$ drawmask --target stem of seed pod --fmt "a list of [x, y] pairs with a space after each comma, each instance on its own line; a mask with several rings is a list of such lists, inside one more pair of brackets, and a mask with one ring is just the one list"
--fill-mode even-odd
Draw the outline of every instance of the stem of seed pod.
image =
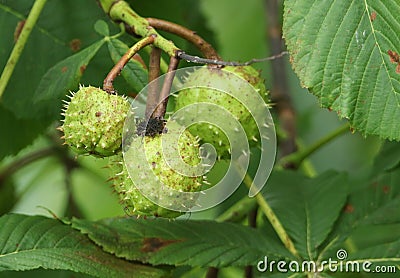
[[146, 38], [144, 37], [155, 36], [154, 41], [154, 45], [161, 49], [165, 52], [171, 57], [176, 55], [176, 51], [180, 49], [171, 41], [166, 39], [162, 36], [158, 34], [156, 30], [151, 26], [147, 20], [136, 13], [130, 6], [126, 1], [120, 0], [99, 0], [100, 4], [103, 9], [110, 17], [114, 21], [118, 23], [123, 22], [127, 27], [127, 32], [133, 34], [137, 37]]
[[149, 119], [156, 107], [158, 103], [158, 97], [159, 83], [157, 78], [159, 77], [160, 73], [161, 50], [153, 45], [150, 55], [149, 65], [148, 82], [149, 82], [148, 89], [148, 93], [147, 97], [145, 115], [146, 119]]
[[114, 66], [108, 74], [103, 83], [103, 90], [111, 94], [115, 93], [114, 86], [113, 88], [113, 83], [115, 79], [120, 73], [125, 66], [136, 53], [146, 46], [154, 43], [155, 37], [151, 35], [140, 40], [129, 49]]
[[206, 41], [196, 33], [196, 32], [178, 24], [170, 22], [165, 20], [154, 18], [147, 18], [147, 20], [151, 26], [157, 29], [171, 33], [179, 36], [188, 41], [198, 48], [205, 57], [209, 59], [216, 60], [221, 60], [221, 59], [216, 50]]
[[163, 118], [165, 114], [167, 106], [168, 100], [174, 77], [175, 77], [175, 71], [178, 67], [180, 59], [174, 56], [170, 57], [170, 61], [167, 74], [165, 76], [164, 82], [161, 91], [158, 102], [159, 103], [152, 116], [154, 118]]

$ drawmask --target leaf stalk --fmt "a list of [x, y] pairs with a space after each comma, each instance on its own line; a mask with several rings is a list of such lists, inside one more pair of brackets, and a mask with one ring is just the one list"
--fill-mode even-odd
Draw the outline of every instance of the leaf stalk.
[[294, 168], [298, 168], [303, 161], [316, 151], [330, 142], [336, 138], [342, 135], [350, 130], [350, 125], [347, 123], [340, 127], [324, 137], [320, 139], [311, 145], [305, 148], [284, 157], [279, 161], [277, 167], [285, 167], [285, 165], [293, 165]]
[[26, 44], [31, 32], [35, 25], [47, 0], [36, 0], [28, 16], [20, 34], [19, 35], [15, 45], [11, 53], [0, 78], [0, 100], [6, 88], [14, 70], [16, 65], [17, 64]]

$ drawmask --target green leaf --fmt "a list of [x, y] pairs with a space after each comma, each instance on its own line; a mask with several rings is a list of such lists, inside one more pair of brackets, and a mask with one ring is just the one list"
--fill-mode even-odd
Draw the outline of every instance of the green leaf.
[[[396, 170], [383, 175], [379, 175], [369, 182], [365, 182], [363, 186], [357, 188], [349, 197], [346, 205], [340, 217], [336, 223], [335, 228], [326, 243], [326, 247], [322, 252], [322, 257], [327, 258], [336, 252], [339, 247], [343, 247], [343, 243], [352, 233], [356, 228], [368, 225], [378, 225], [395, 224], [400, 223], [400, 215], [399, 211], [400, 205], [400, 188], [398, 185], [400, 182], [400, 170]], [[357, 187], [355, 183], [353, 187]]]
[[[400, 268], [400, 240], [396, 240], [396, 241], [389, 243], [373, 246], [350, 254], [347, 260], [355, 261], [360, 262], [364, 262], [368, 261], [374, 264], [372, 265], [374, 266], [378, 264], [381, 265], [392, 266], [397, 268], [397, 272]], [[373, 267], [370, 268], [373, 270]]]
[[385, 142], [385, 143], [382, 147], [379, 154], [377, 156], [374, 161], [374, 169], [376, 173], [381, 173], [385, 171], [389, 171], [394, 169], [395, 168], [400, 165], [400, 143], [394, 142]]
[[[0, 159], [7, 155], [16, 153], [29, 144], [42, 132], [48, 127], [48, 123], [56, 118], [51, 119], [41, 115], [41, 110], [33, 111], [32, 102], [36, 89], [45, 73], [58, 62], [73, 54], [80, 49], [88, 46], [99, 40], [99, 36], [93, 31], [93, 26], [97, 19], [105, 16], [94, 0], [81, 0], [78, 6], [73, 1], [53, 0], [47, 2], [37, 23], [30, 36], [13, 74], [1, 100], [2, 110], [4, 109], [8, 112], [0, 112], [1, 126], [5, 128], [9, 126], [6, 132], [2, 133], [0, 141]], [[21, 25], [28, 15], [34, 1], [24, 1], [2, 0], [0, 4], [0, 36], [2, 40], [0, 50], [0, 69], [2, 70], [14, 46], [14, 38], [18, 24]], [[99, 69], [104, 69], [104, 62], [100, 65], [95, 66]], [[59, 103], [50, 103], [51, 106], [57, 106]], [[44, 113], [48, 113], [48, 109], [44, 109]], [[4, 113], [8, 116], [3, 118]]]
[[329, 1], [307, 0], [286, 0], [285, 5], [283, 30], [293, 67], [303, 85], [318, 97], [322, 106], [335, 110], [341, 117], [348, 118], [352, 126], [364, 134], [378, 135], [383, 138], [400, 140], [400, 71], [400, 67], [397, 58], [390, 57], [389, 53], [400, 53], [400, 2], [393, 0], [381, 0], [349, 1], [335, 0]]
[[[47, 2], [37, 23], [31, 34], [4, 94], [2, 100], [4, 106], [15, 114], [17, 118], [31, 119], [38, 116], [32, 113], [32, 99], [41, 79], [48, 69], [75, 52], [92, 44], [99, 40], [98, 35], [93, 32], [93, 26], [97, 18], [104, 15], [97, 5], [95, 1], [85, 0], [80, 1], [79, 8], [75, 3], [62, 0], [53, 0]], [[14, 35], [17, 25], [24, 20], [29, 11], [32, 6], [33, 1], [24, 1], [2, 0], [0, 4], [0, 35], [2, 39], [2, 46], [0, 52], [0, 68], [3, 68], [14, 45]]]
[[73, 227], [86, 234], [106, 251], [130, 260], [135, 260], [156, 265], [166, 264], [170, 265], [211, 266], [215, 267], [255, 265], [264, 256], [271, 258], [291, 257], [290, 253], [279, 244], [271, 240], [258, 230], [240, 225], [228, 223], [219, 223], [211, 221], [178, 220], [172, 221], [165, 219], [153, 219], [116, 218], [95, 222], [90, 222], [86, 220], [72, 219]]
[[309, 179], [291, 171], [284, 171], [280, 172], [274, 171], [270, 178], [266, 190], [262, 193], [269, 204], [294, 242], [296, 248], [303, 258], [311, 260], [316, 259], [318, 249], [322, 244], [332, 229], [336, 220], [339, 216], [346, 201], [348, 193], [346, 175], [331, 171], [323, 174], [313, 179]]
[[99, 34], [105, 37], [109, 36], [110, 33], [108, 25], [105, 21], [101, 20], [97, 20], [94, 26], [95, 31]]
[[29, 216], [13, 214], [0, 217], [0, 271], [9, 270], [14, 270], [18, 271], [34, 269], [41, 267], [47, 269], [57, 269], [70, 270], [84, 273], [99, 277], [161, 277], [165, 273], [161, 270], [141, 265], [128, 262], [106, 253], [90, 241], [86, 236], [57, 220], [39, 216]]
[[22, 119], [18, 119], [12, 112], [5, 108], [0, 103], [0, 125], [4, 131], [2, 133], [0, 137], [0, 160], [9, 155], [14, 155], [27, 145], [31, 143], [46, 127], [40, 122], [36, 120]]
[[[147, 70], [144, 65], [135, 59], [131, 59], [124, 68], [121, 73], [124, 78], [133, 89], [138, 93], [147, 85], [148, 81], [148, 77]], [[121, 41], [117, 39], [109, 39], [108, 42], [108, 48], [112, 59], [114, 63], [117, 63], [123, 55], [127, 52], [129, 48], [126, 44]]]
[[78, 87], [79, 81], [90, 61], [105, 42], [101, 40], [58, 63], [53, 67], [43, 76], [39, 85], [34, 94], [33, 102], [35, 111], [40, 111], [40, 115], [49, 121], [57, 119], [60, 113], [62, 104], [61, 101], [67, 95], [69, 90]]

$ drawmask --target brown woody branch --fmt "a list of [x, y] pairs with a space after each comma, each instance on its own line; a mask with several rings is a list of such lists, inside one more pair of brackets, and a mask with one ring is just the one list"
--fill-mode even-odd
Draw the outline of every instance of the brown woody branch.
[[172, 57], [171, 56], [167, 74], [166, 73], [164, 81], [158, 101], [159, 103], [152, 116], [154, 118], [163, 118], [165, 114], [167, 106], [169, 96], [175, 74], [175, 71], [178, 67], [180, 59], [176, 57]]
[[124, 67], [137, 52], [146, 46], [154, 43], [155, 38], [152, 34], [151, 36], [147, 37], [144, 38], [139, 41], [126, 52], [121, 58], [114, 66], [108, 74], [103, 83], [103, 90], [111, 94], [114, 94], [115, 92], [113, 85], [113, 83], [115, 79], [121, 72]]
[[153, 46], [152, 50], [150, 54], [148, 80], [149, 83], [148, 88], [148, 92], [146, 104], [145, 119], [149, 119], [157, 105], [158, 101], [158, 93], [159, 83], [157, 79], [159, 77], [160, 73], [161, 50], [161, 49]]
[[212, 45], [207, 42], [194, 31], [191, 30], [178, 24], [167, 21], [161, 19], [153, 18], [147, 18], [147, 20], [151, 26], [157, 29], [171, 33], [179, 36], [196, 46], [207, 59], [216, 60], [221, 60], [221, 59], [217, 52]]
[[[274, 102], [278, 113], [278, 117], [283, 129], [286, 133], [287, 137], [281, 141], [279, 146], [281, 151], [281, 155], [285, 156], [296, 151], [297, 150], [296, 141], [296, 117], [295, 112], [289, 92], [287, 81], [287, 76], [285, 68], [285, 61], [281, 59], [272, 60], [272, 87], [271, 94], [272, 102]], [[265, 0], [268, 23], [268, 39], [271, 51], [274, 53], [282, 53], [284, 44], [282, 39], [281, 26], [279, 18], [280, 13], [279, 4], [282, 1], [276, 0]], [[285, 165], [286, 168], [293, 168], [292, 165]]]

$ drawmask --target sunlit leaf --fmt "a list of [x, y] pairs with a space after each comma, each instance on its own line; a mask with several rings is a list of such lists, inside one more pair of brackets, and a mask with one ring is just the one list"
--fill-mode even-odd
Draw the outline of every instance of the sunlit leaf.
[[110, 33], [109, 28], [106, 22], [102, 20], [97, 20], [94, 26], [95, 31], [99, 34], [106, 37], [107, 35], [108, 37]]

